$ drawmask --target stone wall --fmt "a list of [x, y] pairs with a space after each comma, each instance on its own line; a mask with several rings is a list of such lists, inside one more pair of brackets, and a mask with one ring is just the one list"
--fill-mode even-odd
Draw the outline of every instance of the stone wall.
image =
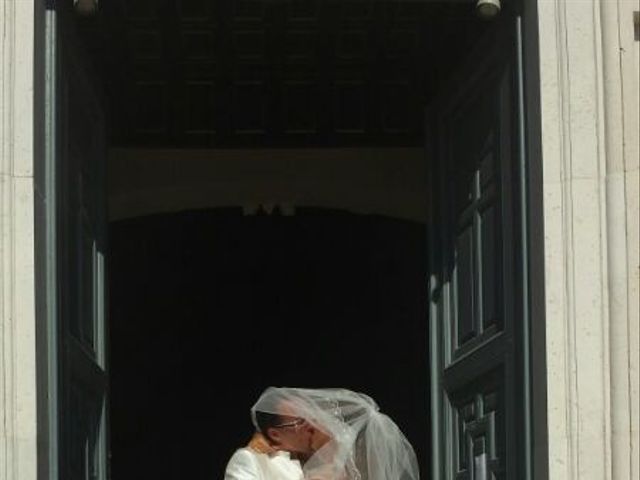
[[3, 0], [0, 4], [0, 317], [0, 480], [36, 480], [37, 435], [36, 430], [36, 361], [35, 338], [34, 236], [33, 139], [33, 68], [34, 2], [19, 0]]
[[632, 0], [601, 0], [585, 1], [539, 0], [539, 11], [545, 248], [546, 330], [549, 475], [551, 479], [602, 479], [629, 480], [638, 478], [638, 244], [638, 80], [634, 70], [633, 4]]

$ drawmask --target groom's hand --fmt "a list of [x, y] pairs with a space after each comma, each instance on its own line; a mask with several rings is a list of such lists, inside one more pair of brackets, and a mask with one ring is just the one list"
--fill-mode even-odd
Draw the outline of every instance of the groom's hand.
[[247, 446], [258, 453], [271, 454], [275, 453], [276, 449], [271, 446], [266, 438], [261, 433], [257, 432], [252, 437]]

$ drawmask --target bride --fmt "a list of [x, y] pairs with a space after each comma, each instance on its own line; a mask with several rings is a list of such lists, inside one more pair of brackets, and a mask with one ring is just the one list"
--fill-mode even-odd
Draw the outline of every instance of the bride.
[[[251, 410], [252, 421], [258, 433], [249, 444], [249, 448], [239, 450], [229, 463], [225, 480], [271, 479], [338, 480], [419, 480], [419, 473], [415, 454], [411, 445], [395, 423], [386, 415], [381, 412], [372, 398], [364, 394], [342, 389], [270, 388], [264, 391]], [[233, 472], [234, 457], [245, 456], [245, 462], [252, 456], [259, 459], [255, 464], [260, 471], [254, 476], [230, 475], [230, 467]], [[274, 471], [275, 460], [283, 461], [282, 455], [286, 455], [289, 467], [298, 466], [297, 475], [294, 469], [289, 469], [289, 476]]]

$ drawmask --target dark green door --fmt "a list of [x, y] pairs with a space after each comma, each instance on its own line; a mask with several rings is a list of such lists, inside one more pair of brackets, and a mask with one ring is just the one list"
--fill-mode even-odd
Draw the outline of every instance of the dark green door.
[[46, 14], [46, 108], [47, 126], [46, 181], [47, 215], [51, 230], [48, 242], [51, 258], [48, 287], [51, 291], [51, 353], [49, 374], [52, 379], [50, 406], [50, 478], [70, 480], [103, 480], [107, 479], [106, 396], [108, 382], [107, 365], [105, 299], [105, 194], [105, 124], [101, 101], [88, 67], [91, 63], [82, 56], [74, 35], [75, 23], [71, 2], [60, 2], [50, 7]]
[[523, 176], [523, 129], [521, 101], [522, 72], [520, 66], [520, 18], [503, 13], [503, 17], [490, 26], [485, 36], [457, 73], [448, 90], [431, 110], [429, 122], [429, 143], [434, 161], [430, 170], [432, 218], [430, 298], [433, 440], [433, 479], [529, 479], [529, 459], [528, 354], [525, 268], [527, 255], [525, 238]]

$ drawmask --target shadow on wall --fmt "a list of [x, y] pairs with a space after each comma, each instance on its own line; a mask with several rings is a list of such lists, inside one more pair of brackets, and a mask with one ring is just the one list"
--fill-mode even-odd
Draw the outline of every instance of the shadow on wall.
[[428, 478], [429, 430], [426, 276], [426, 226], [390, 218], [308, 208], [298, 209], [295, 216], [262, 215], [244, 216], [240, 207], [138, 218], [110, 224], [111, 414], [112, 477], [116, 480], [143, 479], [222, 479], [224, 467], [233, 450], [245, 444], [252, 432], [248, 410], [266, 386], [344, 387], [370, 394], [405, 432], [420, 458], [422, 478]]

